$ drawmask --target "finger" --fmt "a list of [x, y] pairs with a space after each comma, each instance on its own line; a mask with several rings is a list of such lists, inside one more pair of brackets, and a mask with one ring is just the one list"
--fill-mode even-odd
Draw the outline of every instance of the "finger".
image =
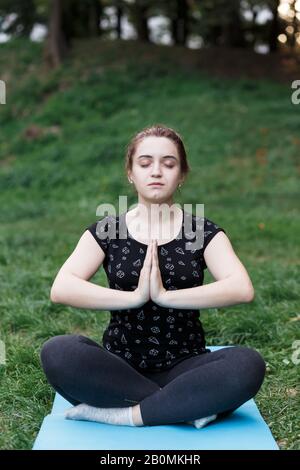
[[148, 269], [151, 265], [152, 249], [152, 244], [150, 242], [147, 248], [147, 251], [144, 263], [144, 264]]
[[151, 266], [153, 266], [153, 258], [154, 244], [154, 240], [151, 240]]
[[152, 260], [153, 256], [153, 240], [151, 240], [150, 243], [150, 264], [152, 268], [153, 262]]
[[150, 264], [150, 269], [152, 272], [153, 264], [153, 259], [152, 261], [153, 253], [153, 240], [151, 240], [150, 243], [150, 262], [149, 260]]
[[157, 267], [158, 265], [157, 250], [157, 240], [154, 240], [153, 253], [153, 261], [155, 266]]
[[155, 242], [156, 241], [152, 240], [152, 264], [154, 261], [154, 246]]

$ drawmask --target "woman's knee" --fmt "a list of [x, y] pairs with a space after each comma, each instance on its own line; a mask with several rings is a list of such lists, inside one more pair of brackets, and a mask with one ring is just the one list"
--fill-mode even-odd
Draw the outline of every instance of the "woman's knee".
[[67, 350], [74, 345], [78, 341], [79, 335], [73, 334], [67, 334], [65, 335], [58, 335], [51, 338], [46, 341], [43, 345], [40, 352], [40, 358], [43, 369], [48, 378], [54, 380], [60, 375], [67, 366], [66, 362], [68, 359]]
[[237, 346], [231, 348], [226, 352], [230, 367], [234, 370], [234, 374], [236, 378], [236, 383], [240, 385], [241, 388], [246, 390], [249, 395], [254, 396], [260, 388], [264, 379], [266, 371], [266, 364], [261, 354], [255, 349], [245, 346]]

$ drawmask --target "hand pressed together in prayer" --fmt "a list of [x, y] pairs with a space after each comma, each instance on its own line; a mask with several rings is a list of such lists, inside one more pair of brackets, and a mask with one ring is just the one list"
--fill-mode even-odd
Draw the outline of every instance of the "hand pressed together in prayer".
[[143, 266], [140, 273], [139, 283], [137, 288], [135, 291], [138, 297], [138, 301], [141, 305], [147, 301], [151, 300], [159, 305], [163, 305], [159, 302], [161, 302], [167, 291], [163, 285], [159, 264], [157, 249], [157, 240], [152, 240], [148, 246], [146, 255]]

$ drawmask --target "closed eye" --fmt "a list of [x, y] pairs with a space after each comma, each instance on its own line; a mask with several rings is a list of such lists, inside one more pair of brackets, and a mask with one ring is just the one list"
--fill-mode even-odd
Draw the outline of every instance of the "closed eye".
[[[172, 168], [176, 165], [169, 165], [167, 164], [165, 165], [169, 168]], [[144, 168], [149, 166], [149, 164], [147, 165], [141, 165], [142, 168]]]

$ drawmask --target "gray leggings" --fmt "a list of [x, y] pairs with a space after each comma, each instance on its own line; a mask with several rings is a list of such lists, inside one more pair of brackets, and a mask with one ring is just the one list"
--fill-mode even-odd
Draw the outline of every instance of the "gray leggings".
[[233, 346], [187, 358], [165, 371], [139, 372], [122, 358], [110, 352], [94, 341], [82, 335], [67, 334], [53, 337], [45, 342], [41, 350], [41, 362], [48, 381], [55, 390], [73, 405], [84, 403], [97, 407], [127, 407], [139, 404], [144, 425], [157, 425], [177, 423], [217, 414], [217, 419], [223, 418], [256, 395], [263, 382], [266, 368], [264, 358], [254, 349], [243, 346]]

